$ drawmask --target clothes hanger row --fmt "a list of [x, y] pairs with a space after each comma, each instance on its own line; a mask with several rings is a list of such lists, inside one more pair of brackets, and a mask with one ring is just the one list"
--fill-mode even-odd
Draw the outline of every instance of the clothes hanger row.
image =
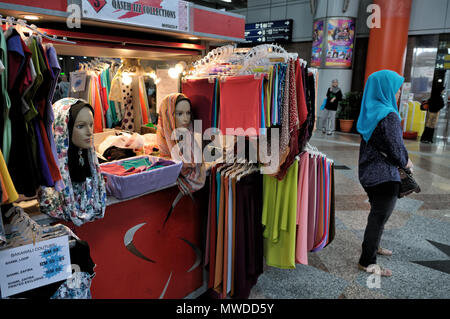
[[[1, 14], [0, 16], [0, 20], [2, 23], [5, 22], [7, 26], [11, 26], [18, 25], [24, 28], [26, 28], [30, 30], [41, 37], [49, 40], [55, 42], [59, 42], [69, 44], [76, 44], [76, 42], [70, 41], [63, 37], [63, 39], [59, 39], [56, 35], [51, 36], [53, 37], [48, 36], [46, 32], [43, 33], [39, 31], [36, 25], [28, 25], [26, 20], [19, 19], [17, 20], [16, 21], [14, 17], [8, 16], [7, 18], [3, 18]], [[21, 35], [23, 36], [23, 31], [21, 31]]]
[[[12, 248], [42, 241], [67, 235], [79, 239], [67, 227], [61, 224], [53, 226], [41, 226], [26, 214], [22, 208], [17, 206], [12, 206], [5, 214], [5, 218], [10, 218], [10, 222], [4, 226], [9, 228], [10, 233], [8, 236], [7, 243], [0, 247], [2, 249]], [[73, 247], [76, 243], [75, 240], [69, 240], [69, 247]]]

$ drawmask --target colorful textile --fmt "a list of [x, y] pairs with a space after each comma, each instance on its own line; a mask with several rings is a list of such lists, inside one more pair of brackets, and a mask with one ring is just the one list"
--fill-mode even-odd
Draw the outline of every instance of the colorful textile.
[[200, 120], [202, 124], [202, 133], [213, 125], [212, 121], [213, 117], [214, 104], [215, 82], [210, 83], [209, 79], [193, 79], [184, 81], [182, 84], [182, 93], [186, 95], [190, 100], [192, 104], [192, 115], [194, 120]]
[[244, 76], [228, 77], [225, 82], [220, 82], [220, 123], [219, 127], [223, 135], [229, 135], [226, 129], [243, 129], [242, 132], [236, 131], [230, 135], [245, 136], [259, 136], [261, 123], [261, 95], [263, 78], [257, 79], [252, 75]]
[[41, 186], [38, 193], [40, 206], [41, 211], [52, 217], [74, 222], [75, 226], [80, 226], [85, 223], [104, 217], [106, 205], [106, 192], [104, 182], [100, 172], [99, 166], [96, 154], [93, 148], [88, 150], [88, 157], [91, 170], [91, 177], [87, 177], [84, 183], [72, 183], [68, 168], [68, 152], [69, 140], [68, 127], [70, 108], [79, 100], [72, 98], [64, 98], [54, 104], [55, 120], [54, 124], [55, 130], [55, 140], [58, 156], [58, 164], [65, 186], [62, 192], [57, 192], [54, 188]]

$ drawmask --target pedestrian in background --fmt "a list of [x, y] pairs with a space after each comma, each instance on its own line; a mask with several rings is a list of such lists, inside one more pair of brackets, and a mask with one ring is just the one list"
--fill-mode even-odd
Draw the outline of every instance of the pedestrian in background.
[[338, 80], [334, 79], [332, 82], [330, 87], [327, 92], [327, 99], [324, 111], [323, 110], [322, 132], [331, 135], [335, 130], [335, 118], [338, 104], [342, 99], [343, 96], [341, 90], [338, 85]]
[[444, 88], [442, 84], [438, 83], [437, 85], [432, 88], [431, 95], [428, 101], [428, 108], [426, 118], [426, 123], [424, 131], [421, 137], [421, 142], [426, 143], [433, 143], [434, 133], [439, 115], [440, 110], [446, 105], [442, 96], [444, 92]]
[[400, 175], [397, 167], [412, 168], [412, 163], [409, 158], [407, 150], [403, 142], [401, 120], [397, 105], [400, 94], [400, 88], [405, 79], [393, 71], [383, 70], [370, 75], [365, 86], [360, 115], [357, 124], [357, 129], [362, 137], [359, 158], [359, 181], [368, 195], [371, 207], [364, 235], [361, 255], [358, 266], [361, 270], [378, 273], [382, 276], [392, 276], [392, 270], [384, 269], [377, 265], [377, 255], [392, 255], [392, 251], [380, 247], [381, 238], [385, 225], [394, 209], [398, 197], [400, 186]]

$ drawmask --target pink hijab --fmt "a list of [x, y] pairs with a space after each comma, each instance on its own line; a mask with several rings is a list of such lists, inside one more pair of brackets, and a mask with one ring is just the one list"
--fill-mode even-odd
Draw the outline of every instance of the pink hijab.
[[186, 96], [180, 93], [174, 93], [167, 96], [162, 100], [160, 107], [157, 134], [157, 142], [161, 157], [171, 158], [183, 161], [183, 165], [180, 176], [177, 181], [180, 191], [184, 194], [192, 193], [202, 188], [205, 183], [206, 174], [203, 163], [194, 163], [194, 146], [198, 147], [195, 143], [193, 131], [191, 122], [189, 129], [192, 143], [190, 160], [187, 160], [185, 155], [178, 151], [171, 151], [177, 144], [178, 142], [171, 138], [176, 127], [175, 122], [175, 111], [177, 98], [181, 96], [186, 99], [188, 99]]

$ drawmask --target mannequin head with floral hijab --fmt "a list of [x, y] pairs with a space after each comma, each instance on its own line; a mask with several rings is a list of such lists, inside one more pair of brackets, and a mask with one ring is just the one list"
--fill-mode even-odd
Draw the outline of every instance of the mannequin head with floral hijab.
[[70, 221], [79, 226], [86, 222], [92, 221], [96, 219], [103, 218], [106, 205], [106, 194], [104, 182], [101, 175], [97, 158], [92, 142], [92, 125], [93, 109], [88, 103], [82, 100], [73, 98], [65, 98], [56, 102], [53, 106], [55, 116], [54, 127], [54, 133], [58, 165], [64, 184], [63, 190], [59, 192], [52, 187], [41, 187], [38, 193], [41, 211], [53, 217]]

